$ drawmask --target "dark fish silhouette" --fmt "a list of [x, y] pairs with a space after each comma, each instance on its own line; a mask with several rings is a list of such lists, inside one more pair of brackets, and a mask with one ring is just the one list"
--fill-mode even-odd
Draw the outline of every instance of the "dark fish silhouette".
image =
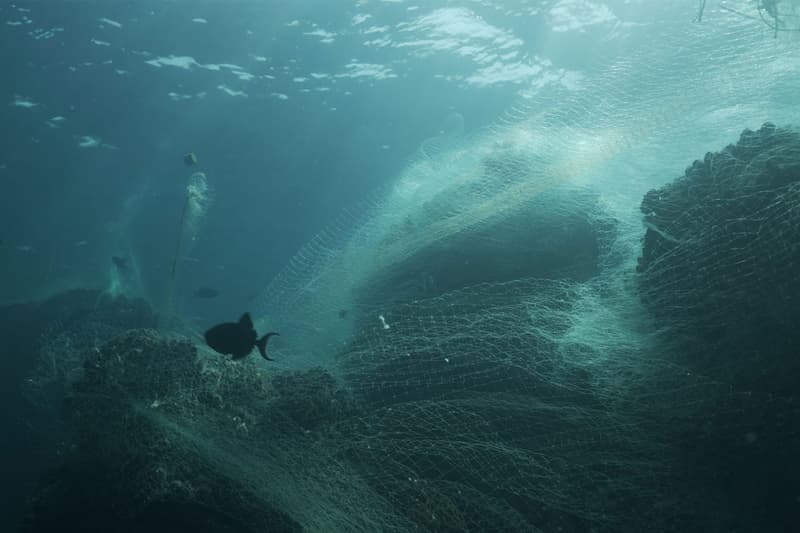
[[208, 287], [202, 287], [197, 289], [193, 292], [193, 296], [197, 298], [213, 298], [218, 297], [219, 293], [216, 289]]
[[206, 331], [204, 336], [208, 345], [217, 352], [224, 355], [231, 355], [234, 360], [241, 359], [249, 355], [254, 347], [258, 347], [259, 351], [265, 360], [274, 361], [267, 354], [266, 348], [269, 337], [280, 334], [273, 332], [268, 333], [259, 339], [249, 313], [244, 313], [238, 322], [230, 322], [217, 325]]

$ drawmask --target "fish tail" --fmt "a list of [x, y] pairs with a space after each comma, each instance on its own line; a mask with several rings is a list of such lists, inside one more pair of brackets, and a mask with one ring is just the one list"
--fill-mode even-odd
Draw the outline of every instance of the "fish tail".
[[271, 332], [266, 334], [255, 342], [263, 358], [269, 361], [275, 361], [269, 357], [267, 353], [266, 348], [268, 340], [271, 336], [279, 336], [279, 333]]

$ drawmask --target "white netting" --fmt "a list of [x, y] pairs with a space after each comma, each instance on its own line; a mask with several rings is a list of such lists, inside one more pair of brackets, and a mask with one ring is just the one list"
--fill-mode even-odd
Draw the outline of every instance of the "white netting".
[[[378, 286], [413, 297], [435, 295], [442, 279], [457, 272], [433, 276], [429, 267], [456, 255], [465, 263], [504, 250], [507, 260], [523, 265], [516, 277], [539, 276], [528, 257], [509, 257], [535, 240], [553, 237], [553, 226], [563, 227], [579, 213], [594, 217], [586, 201], [560, 192], [588, 186], [602, 193], [602, 204], [613, 217], [629, 220], [644, 192], [676, 175], [699, 153], [727, 144], [747, 125], [754, 126], [775, 115], [787, 121], [797, 114], [794, 102], [797, 60], [793, 44], [766, 38], [755, 22], [724, 12], [706, 16], [703, 25], [658, 23], [625, 36], [615, 33], [614, 40], [595, 48], [597, 63], [574, 85], [553, 83], [539, 89], [497, 126], [468, 136], [459, 136], [457, 124], [423, 145], [423, 149], [395, 181], [394, 186], [353, 221], [321, 234], [297, 254], [289, 268], [273, 281], [253, 309], [258, 326], [286, 332], [273, 349], [292, 365], [329, 364], [332, 354], [346, 344], [355, 331], [352, 324], [388, 313], [391, 301], [404, 299], [397, 294], [376, 307], [370, 297]], [[501, 281], [491, 269], [469, 282]], [[619, 55], [617, 45], [629, 52]]]
[[[386, 195], [313, 240], [266, 290], [256, 314], [260, 327], [282, 332], [273, 353], [286, 372], [262, 379], [260, 360], [238, 364], [139, 332], [93, 352], [71, 408], [90, 449], [124, 472], [139, 502], [175, 497], [242, 514], [255, 528], [317, 531], [682, 531], [699, 516], [714, 516], [715, 497], [702, 482], [688, 484], [681, 461], [698, 450], [718, 449], [715, 434], [745, 435], [749, 422], [738, 417], [746, 394], [725, 376], [706, 376], [672, 351], [687, 346], [662, 335], [717, 319], [736, 305], [749, 278], [771, 272], [797, 290], [789, 266], [795, 263], [796, 175], [793, 152], [706, 160], [712, 187], [700, 196], [712, 202], [684, 203], [698, 193], [678, 186], [645, 198], [647, 234], [639, 278], [634, 269], [643, 230], [636, 211], [647, 189], [670, 181], [697, 155], [733, 140], [745, 125], [759, 125], [767, 116], [796, 121], [797, 56], [791, 42], [764, 40], [760, 23], [732, 14], [705, 16], [702, 25], [659, 23], [621, 38], [625, 52], [617, 54], [609, 41], [596, 52], [609, 55], [580, 80], [580, 89], [558, 83], [542, 88], [497, 127], [465, 138], [454, 115], [442, 135], [428, 142]], [[725, 188], [722, 170], [741, 164], [751, 170], [755, 160], [773, 176], [794, 175], [792, 183], [752, 183], [736, 177], [733, 189]], [[749, 268], [727, 278], [720, 262], [744, 260]], [[700, 261], [688, 279], [673, 266], [694, 257]], [[731, 531], [732, 522], [720, 517], [707, 531]], [[749, 390], [748, 402], [761, 402], [761, 390]], [[661, 203], [658, 194], [681, 194]], [[722, 299], [698, 299], [703, 291]]]
[[[732, 360], [742, 341], [757, 332], [783, 339], [794, 327], [794, 314], [800, 289], [800, 215], [800, 134], [795, 130], [767, 124], [757, 131], [745, 130], [737, 143], [695, 162], [680, 179], [646, 195], [641, 206], [647, 230], [639, 263], [641, 294], [653, 313], [677, 335], [706, 338], [728, 354], [725, 363], [733, 374], [740, 369]], [[689, 347], [684, 352], [695, 353]]]

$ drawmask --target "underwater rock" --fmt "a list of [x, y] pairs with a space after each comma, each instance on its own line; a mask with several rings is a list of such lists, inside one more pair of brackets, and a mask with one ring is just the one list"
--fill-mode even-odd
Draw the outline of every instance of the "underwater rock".
[[89, 289], [76, 289], [56, 295], [32, 307], [24, 336], [28, 337], [27, 357], [33, 366], [24, 384], [23, 392], [29, 402], [44, 411], [52, 411], [60, 402], [76, 373], [80, 371], [87, 351], [130, 329], [156, 327], [157, 315], [145, 300], [139, 298], [113, 297], [102, 291]]
[[678, 332], [739, 351], [743, 342], [762, 353], [766, 348], [763, 338], [800, 341], [795, 325], [800, 306], [800, 225], [800, 133], [766, 123], [757, 131], [745, 130], [737, 143], [693, 163], [679, 179], [646, 195], [641, 205], [646, 231], [638, 267], [638, 284], [643, 301], [660, 323]]
[[[205, 524], [236, 522], [225, 527], [232, 531], [300, 531], [300, 527], [284, 513], [269, 505], [232, 471], [237, 467], [225, 461], [226, 445], [234, 446], [256, 429], [247, 426], [256, 418], [250, 413], [264, 397], [260, 375], [253, 369], [214, 358], [202, 359], [191, 342], [165, 338], [153, 330], [132, 330], [89, 350], [85, 357], [83, 376], [75, 384], [65, 403], [64, 414], [77, 435], [78, 465], [87, 475], [66, 470], [49, 482], [50, 488], [66, 484], [79, 491], [103, 495], [76, 503], [84, 506], [82, 513], [92, 514], [98, 506], [106, 518], [105, 530], [116, 530], [126, 524], [154, 524], [146, 529], [178, 531], [155, 523], [178, 525], [192, 522], [191, 516], [206, 516]], [[66, 519], [81, 511], [52, 501], [34, 508], [42, 524], [53, 522], [49, 509], [63, 507]], [[63, 497], [75, 491], [45, 488], [38, 495], [39, 500]]]
[[[679, 179], [646, 195], [641, 206], [647, 228], [638, 267], [638, 289], [642, 300], [673, 349], [669, 357], [680, 365], [682, 378], [673, 385], [674, 402], [662, 397], [664, 412], [681, 402], [692, 407], [660, 424], [661, 442], [673, 442], [673, 460], [687, 475], [681, 486], [706, 508], [727, 509], [728, 516], [720, 515], [703, 530], [780, 530], [797, 519], [797, 501], [775, 495], [788, 494], [800, 471], [792, 451], [800, 445], [800, 412], [795, 405], [800, 366], [797, 356], [800, 340], [796, 317], [800, 316], [800, 133], [766, 123], [758, 131], [744, 130], [738, 142], [693, 163]], [[690, 382], [700, 377], [708, 382], [695, 390]], [[697, 516], [705, 514], [698, 504]]]
[[290, 418], [297, 427], [305, 431], [318, 429], [322, 426], [333, 423], [353, 414], [356, 408], [347, 391], [339, 385], [333, 377], [322, 368], [313, 368], [303, 372], [282, 372], [274, 375], [270, 380], [271, 390], [269, 405], [263, 416], [270, 420], [275, 415]]
[[[114, 531], [120, 533], [137, 533], [143, 531], [154, 533], [173, 533], [180, 532], [205, 533], [255, 533], [262, 530], [253, 528], [245, 521], [250, 515], [238, 516], [227, 511], [229, 506], [235, 513], [238, 508], [223, 500], [219, 501], [217, 508], [174, 499], [156, 501], [144, 507], [134, 515], [128, 516], [125, 509], [131, 504], [127, 499], [130, 495], [114, 476], [114, 473], [89, 462], [65, 466], [51, 472], [41, 480], [31, 501], [31, 510], [21, 529], [22, 533], [43, 533], [73, 531]], [[302, 530], [295, 524], [276, 516], [271, 522], [273, 528], [269, 530], [281, 533], [295, 533]], [[225, 497], [219, 489], [214, 496]]]
[[[379, 272], [358, 290], [362, 304], [369, 306], [374, 300], [385, 306], [387, 301], [403, 302], [436, 296], [482, 283], [508, 282], [526, 278], [539, 278], [584, 281], [599, 273], [601, 255], [616, 232], [616, 222], [600, 206], [598, 193], [587, 189], [572, 187], [557, 187], [543, 192], [517, 212], [492, 219], [421, 248], [405, 259]], [[413, 241], [415, 232], [428, 231], [408, 221], [401, 227], [396, 228], [396, 232]]]
[[[303, 372], [282, 372], [267, 379], [253, 363], [232, 361], [199, 351], [191, 341], [164, 337], [155, 330], [130, 330], [85, 351], [82, 376], [74, 383], [63, 410], [66, 422], [76, 434], [75, 464], [56, 470], [44, 478], [35, 496], [28, 531], [51, 531], [58, 522], [85, 524], [88, 516], [93, 530], [142, 531], [183, 531], [198, 520], [192, 531], [259, 531], [296, 532], [306, 527], [300, 520], [324, 520], [327, 507], [352, 498], [329, 490], [332, 482], [347, 474], [321, 442], [326, 428], [356, 413], [354, 402], [330, 374], [319, 368]], [[360, 490], [357, 479], [348, 480], [349, 490]], [[126, 529], [130, 523], [142, 528]]]
[[[9, 486], [32, 487], [41, 472], [68, 454], [71, 433], [61, 422], [60, 409], [64, 395], [71, 382], [81, 371], [83, 354], [94, 345], [105, 341], [129, 328], [155, 326], [155, 314], [145, 300], [109, 297], [99, 290], [76, 289], [60, 293], [40, 302], [10, 305], [0, 308], [0, 336], [3, 340], [2, 379], [0, 386], [4, 417], [0, 417], [0, 424], [6, 429], [5, 458], [0, 467]], [[25, 498], [29, 496], [28, 490], [16, 490], [0, 503], [0, 513], [7, 517], [6, 524], [15, 524], [25, 508]]]

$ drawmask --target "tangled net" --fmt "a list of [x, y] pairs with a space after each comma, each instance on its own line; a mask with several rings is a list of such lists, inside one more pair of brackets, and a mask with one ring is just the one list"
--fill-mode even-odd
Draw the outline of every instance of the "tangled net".
[[98, 290], [74, 290], [56, 296], [39, 304], [34, 316], [37, 337], [30, 355], [35, 361], [33, 370], [24, 382], [22, 392], [31, 405], [43, 413], [56, 414], [63, 398], [76, 380], [80, 379], [83, 372], [84, 357], [87, 350], [95, 348], [131, 328], [155, 326], [156, 319], [148, 304], [140, 299], [129, 299], [125, 297], [113, 297]]
[[[708, 531], [754, 530], [769, 521], [787, 523], [797, 503], [755, 495], [750, 488], [778, 481], [782, 495], [799, 475], [790, 455], [799, 443], [791, 387], [799, 373], [779, 357], [796, 342], [788, 317], [798, 315], [787, 295], [796, 294], [796, 133], [771, 126], [743, 134], [739, 144], [693, 165], [686, 177], [655, 191], [703, 146], [720, 146], [764, 113], [796, 120], [794, 51], [781, 41], [762, 48], [744, 19], [728, 28], [648, 28], [647, 42], [591, 71], [578, 90], [559, 84], [543, 87], [519, 113], [493, 129], [465, 138], [455, 117], [442, 135], [426, 143], [386, 196], [311, 241], [265, 291], [254, 313], [281, 335], [272, 354], [286, 366], [262, 375], [261, 360], [237, 364], [147, 331], [137, 331], [86, 352], [85, 374], [74, 390], [69, 409], [87, 457], [103, 464], [132, 521], [152, 514], [157, 506], [198, 506], [236, 519], [245, 531]], [[647, 231], [642, 249], [640, 216], [634, 211], [642, 196]], [[779, 332], [779, 341], [763, 343], [763, 332]]]
[[[198, 352], [191, 343], [168, 340], [149, 330], [131, 332], [87, 353], [84, 373], [68, 403], [72, 422], [79, 432], [81, 452], [110, 471], [111, 493], [125, 502], [126, 520], [140, 519], [158, 505], [194, 505], [240, 518], [247, 530], [380, 531], [508, 531], [614, 527], [632, 522], [631, 509], [658, 498], [659, 489], [651, 480], [663, 478], [668, 466], [660, 459], [661, 446], [641, 430], [649, 424], [618, 390], [641, 379], [636, 353], [644, 348], [640, 336], [612, 338], [618, 361], [594, 347], [564, 342], [560, 338], [584, 335], [610, 317], [592, 301], [597, 293], [565, 282], [517, 281], [499, 285], [486, 285], [400, 306], [391, 317], [391, 329], [365, 327], [340, 360], [345, 387], [322, 369], [263, 376], [252, 367]], [[462, 335], [441, 335], [457, 324]], [[584, 498], [589, 487], [595, 497]]]
[[647, 194], [641, 206], [647, 229], [639, 265], [642, 296], [657, 317], [674, 330], [695, 338], [700, 337], [719, 343], [720, 349], [731, 350], [757, 330], [767, 328], [779, 337], [793, 336], [793, 316], [797, 306], [795, 295], [800, 292], [800, 248], [795, 244], [800, 237], [800, 136], [797, 131], [766, 124], [758, 131], [744, 130], [738, 142], [717, 153], [707, 153], [703, 161], [696, 161], [681, 179]]

